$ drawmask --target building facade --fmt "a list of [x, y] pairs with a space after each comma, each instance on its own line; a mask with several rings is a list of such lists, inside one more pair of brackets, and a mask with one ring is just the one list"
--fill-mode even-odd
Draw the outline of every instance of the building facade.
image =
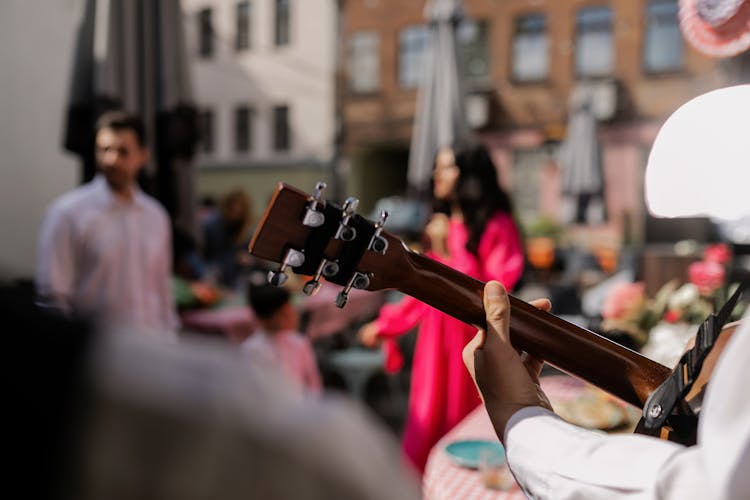
[[[615, 245], [629, 239], [648, 240], [649, 223], [642, 194], [642, 178], [648, 151], [662, 121], [681, 104], [703, 92], [745, 79], [738, 70], [748, 56], [719, 61], [701, 55], [684, 42], [677, 21], [677, 0], [463, 0], [466, 21], [456, 30], [467, 94], [468, 119], [479, 139], [489, 146], [501, 170], [502, 183], [512, 191], [519, 215], [527, 224], [542, 216], [558, 217], [561, 208], [560, 169], [556, 159], [560, 142], [564, 140], [573, 97], [585, 93], [592, 97], [598, 121], [598, 138], [601, 150], [607, 220], [595, 228], [590, 225], [580, 238], [602, 238]], [[371, 170], [383, 151], [399, 162], [381, 167], [400, 170], [403, 180], [417, 94], [419, 67], [427, 41], [423, 0], [344, 0], [343, 5], [343, 40], [346, 56], [347, 79], [341, 90], [347, 153], [353, 158], [353, 170]]]
[[201, 113], [200, 117], [203, 139], [197, 159], [198, 192], [217, 197], [231, 188], [244, 187], [253, 199], [256, 216], [262, 210], [272, 189], [281, 180], [305, 187], [312, 186], [316, 180], [328, 178], [334, 154], [334, 89], [336, 62], [337, 18], [336, 3], [329, 0], [183, 0], [184, 21], [193, 63], [194, 91]]

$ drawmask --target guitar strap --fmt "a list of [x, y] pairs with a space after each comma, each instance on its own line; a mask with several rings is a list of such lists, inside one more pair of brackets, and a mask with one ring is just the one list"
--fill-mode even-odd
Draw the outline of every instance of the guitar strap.
[[711, 350], [734, 309], [739, 298], [750, 283], [750, 279], [744, 279], [733, 294], [717, 313], [710, 314], [700, 327], [696, 336], [695, 345], [683, 355], [672, 373], [651, 395], [646, 402], [643, 411], [643, 425], [647, 431], [654, 431], [664, 426], [667, 420], [677, 434], [687, 434], [694, 432], [697, 421], [697, 416], [683, 400], [692, 387], [701, 370], [703, 363]]

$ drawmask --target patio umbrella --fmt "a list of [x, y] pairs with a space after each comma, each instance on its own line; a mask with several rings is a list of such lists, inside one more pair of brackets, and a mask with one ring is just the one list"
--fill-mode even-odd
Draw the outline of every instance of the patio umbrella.
[[428, 186], [432, 171], [434, 158], [439, 148], [452, 145], [455, 141], [468, 135], [469, 131], [465, 118], [464, 105], [464, 96], [461, 81], [461, 73], [456, 44], [456, 29], [463, 16], [463, 11], [460, 0], [429, 0], [425, 7], [425, 16], [429, 24], [429, 37], [422, 81], [419, 90], [411, 143], [408, 170], [408, 184], [419, 193], [424, 193]]
[[603, 179], [600, 148], [597, 136], [597, 123], [592, 107], [591, 96], [587, 93], [577, 93], [572, 97], [566, 136], [561, 146], [558, 158], [562, 173], [563, 206], [563, 222], [596, 224], [604, 221]]
[[195, 213], [193, 171], [191, 161], [198, 138], [196, 109], [192, 104], [192, 96], [182, 17], [179, 0], [86, 0], [77, 40], [65, 138], [65, 148], [82, 156], [82, 181], [88, 181], [94, 174], [94, 123], [103, 111], [117, 107], [139, 114], [145, 121], [149, 144], [153, 153], [151, 162], [146, 168], [142, 184], [145, 190], [160, 200], [170, 214], [177, 227], [191, 234], [195, 233]]

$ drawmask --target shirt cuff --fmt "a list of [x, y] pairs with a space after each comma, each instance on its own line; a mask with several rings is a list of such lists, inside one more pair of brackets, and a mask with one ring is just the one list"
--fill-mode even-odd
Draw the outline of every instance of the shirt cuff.
[[560, 418], [553, 412], [540, 406], [528, 406], [516, 411], [510, 418], [507, 423], [504, 431], [503, 442], [508, 443], [508, 434], [513, 427], [522, 420], [537, 416], [551, 416], [556, 418]]

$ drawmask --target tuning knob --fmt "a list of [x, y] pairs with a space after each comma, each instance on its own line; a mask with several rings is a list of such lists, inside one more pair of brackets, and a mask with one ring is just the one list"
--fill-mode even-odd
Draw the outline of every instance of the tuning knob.
[[268, 276], [268, 282], [275, 286], [282, 286], [287, 282], [288, 278], [285, 272], [287, 268], [300, 266], [304, 263], [305, 259], [304, 253], [291, 247], [286, 253], [283, 259], [279, 271], [269, 271]]
[[288, 277], [285, 272], [277, 271], [269, 271], [268, 276], [268, 281], [271, 285], [276, 286], [282, 286], [288, 281]]
[[327, 186], [325, 182], [319, 181], [316, 185], [313, 195], [313, 198], [307, 207], [302, 221], [303, 225], [310, 227], [318, 227], [324, 224], [325, 220], [325, 217], [322, 211], [317, 209], [323, 205], [322, 194]]
[[348, 282], [344, 289], [338, 293], [335, 302], [338, 308], [343, 308], [346, 304], [348, 300], [348, 296], [352, 288], [360, 289], [364, 289], [368, 287], [370, 283], [370, 277], [366, 274], [359, 272], [355, 272]]
[[359, 202], [359, 200], [353, 197], [348, 197], [342, 208], [342, 220], [334, 237], [344, 241], [353, 241], [356, 237], [356, 229], [349, 224], [351, 218], [354, 214]]
[[370, 250], [384, 255], [388, 247], [388, 242], [381, 234], [385, 223], [388, 217], [388, 213], [386, 210], [382, 210], [379, 218], [375, 225], [375, 232], [372, 237], [368, 246], [369, 251]]

